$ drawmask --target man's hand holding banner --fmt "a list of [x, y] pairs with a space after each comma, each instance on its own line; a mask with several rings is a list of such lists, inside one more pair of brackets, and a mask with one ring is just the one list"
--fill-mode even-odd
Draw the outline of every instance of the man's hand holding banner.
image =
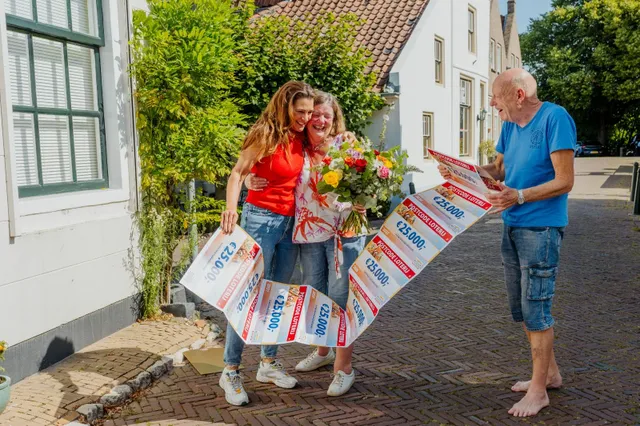
[[294, 342], [320, 346], [337, 347], [349, 346], [373, 321], [383, 306], [402, 288], [416, 276], [458, 235], [463, 232], [488, 212], [492, 205], [482, 195], [489, 190], [500, 190], [500, 185], [481, 168], [435, 151], [429, 150], [431, 156], [451, 171], [453, 179], [422, 192], [408, 196], [390, 214], [379, 231], [369, 243], [349, 270], [350, 291], [346, 311], [325, 295], [308, 286], [279, 283], [263, 279], [264, 266], [261, 247], [237, 225], [231, 235], [225, 235], [219, 230], [215, 232], [182, 278], [181, 283], [210, 304], [221, 310], [241, 338], [248, 344], [280, 344]]

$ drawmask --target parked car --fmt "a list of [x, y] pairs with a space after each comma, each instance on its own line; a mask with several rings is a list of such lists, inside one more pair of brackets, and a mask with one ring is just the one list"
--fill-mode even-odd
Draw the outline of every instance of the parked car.
[[604, 154], [602, 146], [598, 144], [588, 143], [583, 142], [579, 140], [576, 145], [575, 152], [575, 157], [582, 156], [595, 156]]

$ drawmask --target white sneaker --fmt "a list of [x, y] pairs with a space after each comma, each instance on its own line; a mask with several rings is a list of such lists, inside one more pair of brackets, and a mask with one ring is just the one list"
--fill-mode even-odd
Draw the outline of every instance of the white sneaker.
[[277, 360], [270, 363], [261, 362], [256, 376], [256, 380], [263, 383], [273, 383], [278, 387], [290, 389], [296, 386], [297, 380], [286, 372], [283, 365]]
[[323, 366], [331, 364], [335, 361], [336, 356], [334, 351], [331, 348], [326, 356], [321, 356], [318, 354], [318, 350], [317, 348], [305, 358], [296, 365], [295, 370], [299, 372], [306, 372], [315, 370]]
[[327, 394], [329, 396], [340, 396], [346, 393], [352, 386], [355, 381], [355, 370], [352, 370], [352, 374], [347, 374], [340, 370], [334, 376], [334, 378], [328, 389]]
[[225, 368], [222, 373], [219, 382], [220, 387], [225, 391], [225, 398], [228, 403], [232, 405], [239, 406], [247, 405], [249, 402], [248, 396], [243, 386], [243, 379], [237, 370], [229, 370]]

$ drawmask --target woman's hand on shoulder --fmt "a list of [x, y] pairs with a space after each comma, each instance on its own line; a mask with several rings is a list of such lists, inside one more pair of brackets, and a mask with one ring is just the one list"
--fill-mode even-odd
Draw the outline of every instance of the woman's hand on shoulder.
[[255, 191], [261, 191], [267, 187], [269, 182], [266, 178], [259, 177], [252, 173], [249, 173], [244, 181], [245, 186], [250, 190]]

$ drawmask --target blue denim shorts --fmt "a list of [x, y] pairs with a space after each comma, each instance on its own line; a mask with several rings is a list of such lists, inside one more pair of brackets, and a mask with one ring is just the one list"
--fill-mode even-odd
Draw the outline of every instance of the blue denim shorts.
[[551, 314], [552, 305], [555, 289], [561, 243], [564, 235], [564, 228], [550, 227], [511, 227], [505, 224], [503, 232], [502, 251], [506, 285], [510, 308], [514, 322], [524, 322], [527, 331], [543, 331], [553, 326], [555, 322]]

